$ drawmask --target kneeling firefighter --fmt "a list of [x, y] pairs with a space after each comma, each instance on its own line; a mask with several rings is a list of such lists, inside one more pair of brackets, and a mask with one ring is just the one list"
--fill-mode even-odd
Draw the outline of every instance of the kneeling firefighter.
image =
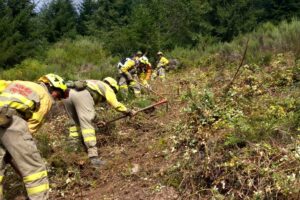
[[[98, 153], [96, 145], [97, 141], [96, 140], [95, 130], [93, 124], [97, 122], [96, 114], [94, 106], [101, 102], [107, 102], [118, 111], [130, 116], [134, 116], [135, 112], [127, 108], [121, 103], [117, 100], [115, 92], [118, 92], [119, 88], [116, 80], [110, 77], [106, 77], [103, 81], [96, 80], [92, 80], [80, 81], [71, 82], [69, 86], [71, 88], [69, 94], [69, 98], [64, 100], [64, 104], [68, 114], [72, 122], [72, 125], [69, 129], [69, 139], [71, 143], [76, 145], [80, 144], [81, 137], [87, 149], [88, 156], [92, 164], [96, 167], [106, 163], [98, 158]], [[79, 132], [81, 129], [81, 133]]]
[[34, 200], [43, 200], [48, 199], [49, 186], [46, 167], [36, 146], [31, 134], [36, 132], [42, 121], [52, 106], [53, 99], [58, 100], [64, 97], [67, 87], [64, 83], [63, 79], [57, 75], [53, 74], [49, 74], [39, 79], [40, 84], [27, 81], [10, 81], [5, 84], [5, 81], [1, 81], [0, 106], [0, 191], [0, 199], [3, 199], [2, 188], [2, 182], [4, 174], [6, 162], [13, 160], [13, 166], [16, 168], [23, 178], [29, 199]]

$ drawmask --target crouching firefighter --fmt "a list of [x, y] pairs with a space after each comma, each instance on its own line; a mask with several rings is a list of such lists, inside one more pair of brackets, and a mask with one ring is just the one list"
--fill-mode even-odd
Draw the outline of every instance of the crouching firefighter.
[[140, 96], [141, 92], [141, 89], [135, 79], [137, 78], [136, 75], [136, 67], [139, 63], [139, 59], [137, 57], [131, 58], [127, 58], [124, 63], [125, 64], [119, 65], [119, 83], [121, 94], [125, 96], [126, 97], [128, 93], [128, 88], [132, 89], [133, 92], [135, 97], [136, 97]]
[[114, 108], [118, 111], [130, 116], [134, 116], [135, 112], [127, 108], [121, 103], [117, 99], [115, 93], [119, 91], [119, 87], [116, 80], [110, 77], [106, 77], [103, 81], [96, 80], [76, 81], [70, 84], [69, 87], [74, 89], [70, 89], [69, 94], [69, 98], [64, 100], [64, 104], [67, 112], [71, 120], [72, 125], [69, 129], [69, 140], [72, 145], [79, 145], [82, 139], [86, 147], [88, 155], [93, 166], [97, 167], [105, 164], [105, 161], [101, 160], [98, 155], [97, 147], [96, 146], [97, 142], [95, 133], [95, 129], [93, 125], [98, 121], [94, 106], [99, 103], [103, 102], [107, 102]]
[[34, 200], [43, 200], [48, 199], [49, 186], [46, 167], [43, 161], [31, 134], [35, 133], [42, 122], [46, 114], [49, 112], [53, 102], [52, 97], [55, 99], [59, 99], [63, 97], [67, 88], [61, 77], [53, 74], [49, 74], [41, 79], [39, 84], [27, 81], [12, 81], [7, 84], [0, 94], [0, 184], [0, 199], [3, 199], [2, 188], [2, 183], [6, 162], [11, 162], [21, 175], [26, 188], [29, 199]]

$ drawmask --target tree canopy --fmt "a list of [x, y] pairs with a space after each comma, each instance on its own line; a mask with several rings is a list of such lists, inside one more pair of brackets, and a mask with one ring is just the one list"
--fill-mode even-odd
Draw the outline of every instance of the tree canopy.
[[296, 0], [289, 0], [285, 1], [277, 0], [173, 0], [83, 0], [77, 8], [72, 0], [52, 0], [36, 13], [33, 2], [27, 0], [0, 0], [0, 68], [12, 66], [25, 58], [38, 54], [38, 49], [65, 38], [75, 39], [77, 35], [99, 37], [106, 48], [114, 54], [127, 55], [138, 49], [148, 52], [160, 50], [170, 50], [176, 47], [192, 48], [198, 46], [206, 41], [214, 42], [223, 41], [230, 41], [236, 36], [253, 30], [262, 23], [267, 22], [277, 23], [283, 20], [290, 20], [300, 15], [300, 2]]

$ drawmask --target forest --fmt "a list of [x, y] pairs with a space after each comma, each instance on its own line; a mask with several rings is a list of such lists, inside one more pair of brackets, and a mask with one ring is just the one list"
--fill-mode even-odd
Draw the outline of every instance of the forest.
[[8, 69], [28, 58], [44, 58], [46, 50], [53, 44], [64, 39], [74, 40], [81, 36], [97, 39], [109, 53], [115, 56], [127, 56], [139, 49], [150, 54], [159, 50], [170, 51], [177, 47], [205, 49], [209, 45], [221, 42], [228, 42], [238, 35], [255, 30], [262, 24], [268, 22], [276, 24], [283, 20], [289, 21], [300, 16], [300, 2], [296, 0], [234, 0], [117, 0], [84, 0], [78, 4], [70, 0], [52, 0], [46, 3], [41, 2], [39, 7], [30, 0], [0, 0], [0, 68]]

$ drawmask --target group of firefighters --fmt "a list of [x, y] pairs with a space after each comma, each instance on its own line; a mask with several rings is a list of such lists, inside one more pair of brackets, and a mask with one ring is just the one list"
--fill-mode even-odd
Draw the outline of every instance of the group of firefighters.
[[[151, 78], [151, 65], [146, 57], [139, 50], [132, 58], [128, 58], [118, 64], [120, 75], [118, 81], [110, 77], [106, 77], [102, 81], [98, 80], [71, 81], [66, 83], [63, 78], [55, 74], [48, 74], [43, 76], [38, 79], [37, 83], [29, 81], [22, 81], [18, 80], [14, 81], [0, 80], [0, 200], [3, 199], [2, 183], [6, 166], [6, 163], [10, 163], [22, 177], [26, 188], [29, 200], [43, 200], [48, 199], [49, 185], [47, 171], [45, 164], [41, 156], [33, 139], [32, 134], [36, 133], [38, 128], [42, 123], [46, 115], [50, 110], [54, 102], [62, 100], [71, 122], [69, 129], [69, 140], [71, 144], [80, 144], [82, 140], [86, 147], [88, 155], [93, 166], [98, 167], [106, 163], [99, 158], [96, 144], [95, 125], [102, 122], [97, 117], [95, 110], [95, 105], [101, 102], [106, 102], [119, 112], [131, 117], [135, 115], [136, 111], [130, 109], [118, 101], [115, 94], [120, 90], [124, 92], [128, 92], [128, 87], [132, 89], [135, 95], [139, 95], [141, 90], [139, 84], [149, 88], [148, 80]], [[168, 64], [168, 60], [163, 55], [161, 51], [157, 53], [159, 59], [155, 72], [160, 78], [165, 79], [165, 68]]]
[[139, 96], [141, 92], [141, 87], [147, 88], [151, 88], [148, 82], [151, 78], [153, 79], [158, 77], [164, 81], [166, 74], [166, 68], [169, 64], [169, 60], [165, 57], [161, 51], [157, 52], [157, 65], [153, 68], [148, 59], [140, 50], [134, 56], [130, 58], [126, 58], [120, 61], [117, 66], [119, 71], [118, 83], [120, 87], [121, 93], [126, 96], [128, 94], [128, 90], [131, 89], [135, 96]]

